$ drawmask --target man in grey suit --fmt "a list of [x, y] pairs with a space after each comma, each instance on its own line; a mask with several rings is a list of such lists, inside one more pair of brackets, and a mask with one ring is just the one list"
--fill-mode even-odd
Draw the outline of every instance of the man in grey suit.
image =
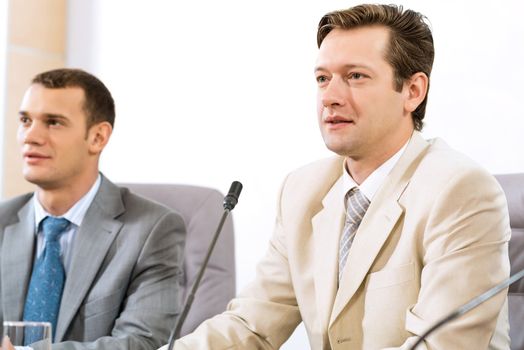
[[[20, 108], [18, 137], [24, 162], [23, 173], [26, 180], [36, 185], [36, 191], [0, 203], [0, 321], [9, 320], [49, 321], [54, 325], [53, 349], [154, 349], [166, 342], [179, 310], [179, 297], [185, 227], [181, 217], [167, 208], [130, 193], [127, 189], [118, 187], [100, 173], [98, 167], [100, 155], [112, 134], [115, 112], [111, 94], [102, 82], [90, 74], [77, 69], [58, 69], [37, 75], [26, 92]], [[52, 220], [63, 222], [65, 227], [52, 244], [45, 227]], [[59, 278], [42, 271], [52, 264], [54, 273], [60, 272]], [[54, 245], [59, 248], [53, 263]]]

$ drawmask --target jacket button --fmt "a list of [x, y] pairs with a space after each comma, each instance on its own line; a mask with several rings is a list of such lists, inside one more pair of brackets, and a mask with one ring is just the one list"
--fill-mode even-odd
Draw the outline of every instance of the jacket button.
[[347, 338], [341, 338], [337, 339], [337, 344], [340, 344], [351, 341], [351, 338], [349, 337], [345, 337]]

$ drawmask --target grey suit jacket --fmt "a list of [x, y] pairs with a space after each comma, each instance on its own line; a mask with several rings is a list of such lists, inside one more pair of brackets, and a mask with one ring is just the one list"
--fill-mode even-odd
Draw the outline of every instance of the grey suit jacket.
[[[179, 310], [179, 298], [185, 228], [181, 217], [169, 209], [131, 193], [127, 189], [118, 187], [102, 176], [101, 185], [74, 240], [70, 270], [67, 275], [57, 324], [55, 349], [154, 349], [166, 342]], [[35, 245], [34, 220], [34, 210], [30, 200], [33, 194], [26, 194], [0, 204], [0, 320], [21, 320], [33, 263]]]

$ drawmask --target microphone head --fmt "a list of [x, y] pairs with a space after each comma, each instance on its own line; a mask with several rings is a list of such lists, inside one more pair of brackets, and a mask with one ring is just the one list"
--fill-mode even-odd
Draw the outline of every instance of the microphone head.
[[231, 210], [233, 210], [236, 205], [238, 202], [239, 196], [242, 190], [243, 186], [240, 182], [236, 181], [233, 181], [229, 190], [228, 194], [225, 196], [223, 204], [224, 209]]

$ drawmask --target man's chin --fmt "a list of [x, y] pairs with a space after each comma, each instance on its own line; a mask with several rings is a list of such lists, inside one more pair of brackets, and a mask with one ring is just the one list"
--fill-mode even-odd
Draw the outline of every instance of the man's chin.
[[328, 149], [333, 152], [340, 156], [344, 156], [345, 158], [349, 154], [351, 153], [347, 146], [348, 145], [342, 145], [338, 143], [332, 143], [326, 142], [325, 144]]
[[323, 139], [326, 147], [331, 151], [341, 156], [346, 157], [351, 157], [359, 154], [362, 147], [362, 142], [359, 142], [359, 140], [353, 137], [338, 135], [323, 135]]
[[33, 172], [24, 172], [24, 179], [28, 182], [39, 187], [40, 187], [44, 188], [48, 186], [53, 182], [48, 176], [44, 176], [43, 174], [36, 174]]

